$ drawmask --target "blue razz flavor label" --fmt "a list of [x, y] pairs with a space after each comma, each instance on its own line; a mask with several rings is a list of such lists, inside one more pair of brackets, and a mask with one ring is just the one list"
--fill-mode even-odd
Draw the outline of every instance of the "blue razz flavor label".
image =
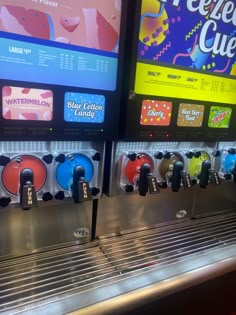
[[105, 97], [102, 95], [89, 94], [75, 93], [67, 92], [65, 93], [64, 110], [64, 120], [68, 122], [91, 123], [103, 123], [105, 114]]

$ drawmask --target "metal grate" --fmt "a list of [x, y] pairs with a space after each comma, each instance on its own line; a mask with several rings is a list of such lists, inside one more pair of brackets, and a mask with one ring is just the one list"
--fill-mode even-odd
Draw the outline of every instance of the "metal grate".
[[40, 254], [23, 257], [0, 263], [0, 310], [9, 310], [13, 308], [29, 304], [35, 301], [42, 300], [50, 297], [54, 297], [63, 292], [73, 290], [79, 287], [85, 287], [93, 282], [100, 281], [114, 274], [114, 268], [104, 256], [99, 247], [88, 248], [84, 248], [80, 246], [73, 246], [59, 250], [47, 252]]
[[183, 260], [187, 257], [196, 255], [214, 249], [236, 244], [236, 213], [200, 219], [163, 227], [155, 227], [145, 230], [125, 234], [120, 236], [104, 239], [84, 245], [74, 245], [30, 255], [1, 261], [0, 266], [0, 311], [4, 314], [14, 314], [25, 309], [33, 308], [35, 304], [39, 305], [52, 302], [72, 294], [86, 291], [92, 287], [100, 287], [112, 282], [116, 282], [128, 274], [135, 275], [139, 272], [143, 272], [149, 268], [162, 268], [174, 262]]
[[102, 249], [104, 253], [109, 260], [120, 272], [124, 273], [157, 264], [159, 266], [175, 261], [186, 255], [194, 254], [204, 250], [204, 251], [219, 247], [236, 243], [236, 215], [225, 218], [224, 217], [213, 220], [203, 220], [191, 223], [184, 224], [183, 226], [177, 227], [173, 230], [173, 227], [161, 229], [159, 227], [129, 235], [123, 235], [122, 238], [113, 238], [111, 243], [105, 239], [102, 243]]

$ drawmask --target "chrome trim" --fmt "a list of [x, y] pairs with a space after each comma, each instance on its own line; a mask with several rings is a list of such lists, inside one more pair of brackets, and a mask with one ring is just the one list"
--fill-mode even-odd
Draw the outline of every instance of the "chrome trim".
[[[179, 291], [187, 286], [192, 286], [232, 270], [236, 270], [236, 212], [195, 220], [185, 220], [178, 224], [170, 224], [166, 226], [156, 226], [149, 229], [143, 229], [81, 245], [75, 244], [65, 247], [52, 249], [25, 256], [0, 261], [0, 311], [2, 315], [17, 314], [65, 314], [81, 308], [81, 314], [87, 314], [85, 308], [90, 311], [92, 304], [101, 303], [108, 312], [103, 314], [115, 314], [118, 300], [125, 304], [120, 307], [126, 307], [135, 300], [139, 299], [138, 303], [143, 303], [144, 299], [151, 300], [155, 295], [155, 299]], [[102, 314], [102, 309], [96, 307], [96, 314]], [[135, 302], [134, 306], [139, 305]]]

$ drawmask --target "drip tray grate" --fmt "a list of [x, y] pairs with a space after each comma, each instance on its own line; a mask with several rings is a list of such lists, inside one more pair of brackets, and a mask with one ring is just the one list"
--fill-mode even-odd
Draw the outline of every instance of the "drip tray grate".
[[149, 229], [127, 233], [120, 236], [102, 239], [92, 243], [81, 245], [73, 245], [16, 258], [8, 259], [0, 261], [0, 313], [5, 314], [13, 314], [54, 302], [73, 295], [120, 281], [123, 277], [134, 276], [152, 268], [157, 269], [186, 260], [187, 257], [195, 257], [202, 253], [236, 244], [236, 212], [212, 217], [186, 221], [163, 227], [153, 227]]

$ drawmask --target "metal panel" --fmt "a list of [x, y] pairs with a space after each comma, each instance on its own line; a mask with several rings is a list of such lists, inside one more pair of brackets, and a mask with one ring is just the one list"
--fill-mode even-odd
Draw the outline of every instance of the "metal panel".
[[64, 201], [63, 204], [46, 207], [35, 208], [29, 211], [23, 211], [20, 209], [14, 209], [1, 211], [0, 216], [0, 259], [4, 259], [4, 256], [11, 255], [15, 256], [30, 253], [35, 250], [43, 247], [61, 244], [69, 242], [75, 241], [74, 231], [81, 227], [91, 229], [92, 202], [88, 202], [77, 205]]
[[[44, 250], [43, 252], [20, 257], [13, 259], [5, 259], [0, 262], [0, 275], [1, 279], [0, 288], [0, 308], [1, 314], [16, 314], [22, 312], [26, 314], [63, 314], [78, 309], [151, 285], [163, 285], [163, 280], [170, 280], [170, 292], [178, 290], [189, 280], [193, 278], [192, 272], [201, 276], [212, 277], [218, 263], [230, 261], [230, 269], [236, 268], [235, 256], [236, 248], [236, 213], [231, 213], [227, 215], [186, 221], [164, 227], [159, 227], [127, 233], [120, 236], [113, 237], [82, 245], [73, 245], [52, 250]], [[183, 282], [177, 280], [185, 273]], [[205, 267], [208, 272], [203, 272]]]
[[[172, 192], [168, 190], [162, 190], [160, 194], [156, 195], [147, 195], [145, 198], [137, 195], [122, 196], [118, 196], [110, 198], [103, 196], [103, 198], [99, 200], [98, 210], [97, 235], [100, 236], [112, 233], [121, 233], [122, 231], [146, 227], [156, 224], [160, 224], [171, 221], [181, 220], [187, 217], [192, 217], [192, 207], [195, 193], [193, 188], [187, 191], [181, 191], [177, 193]], [[183, 218], [177, 219], [180, 210], [185, 210]]]

